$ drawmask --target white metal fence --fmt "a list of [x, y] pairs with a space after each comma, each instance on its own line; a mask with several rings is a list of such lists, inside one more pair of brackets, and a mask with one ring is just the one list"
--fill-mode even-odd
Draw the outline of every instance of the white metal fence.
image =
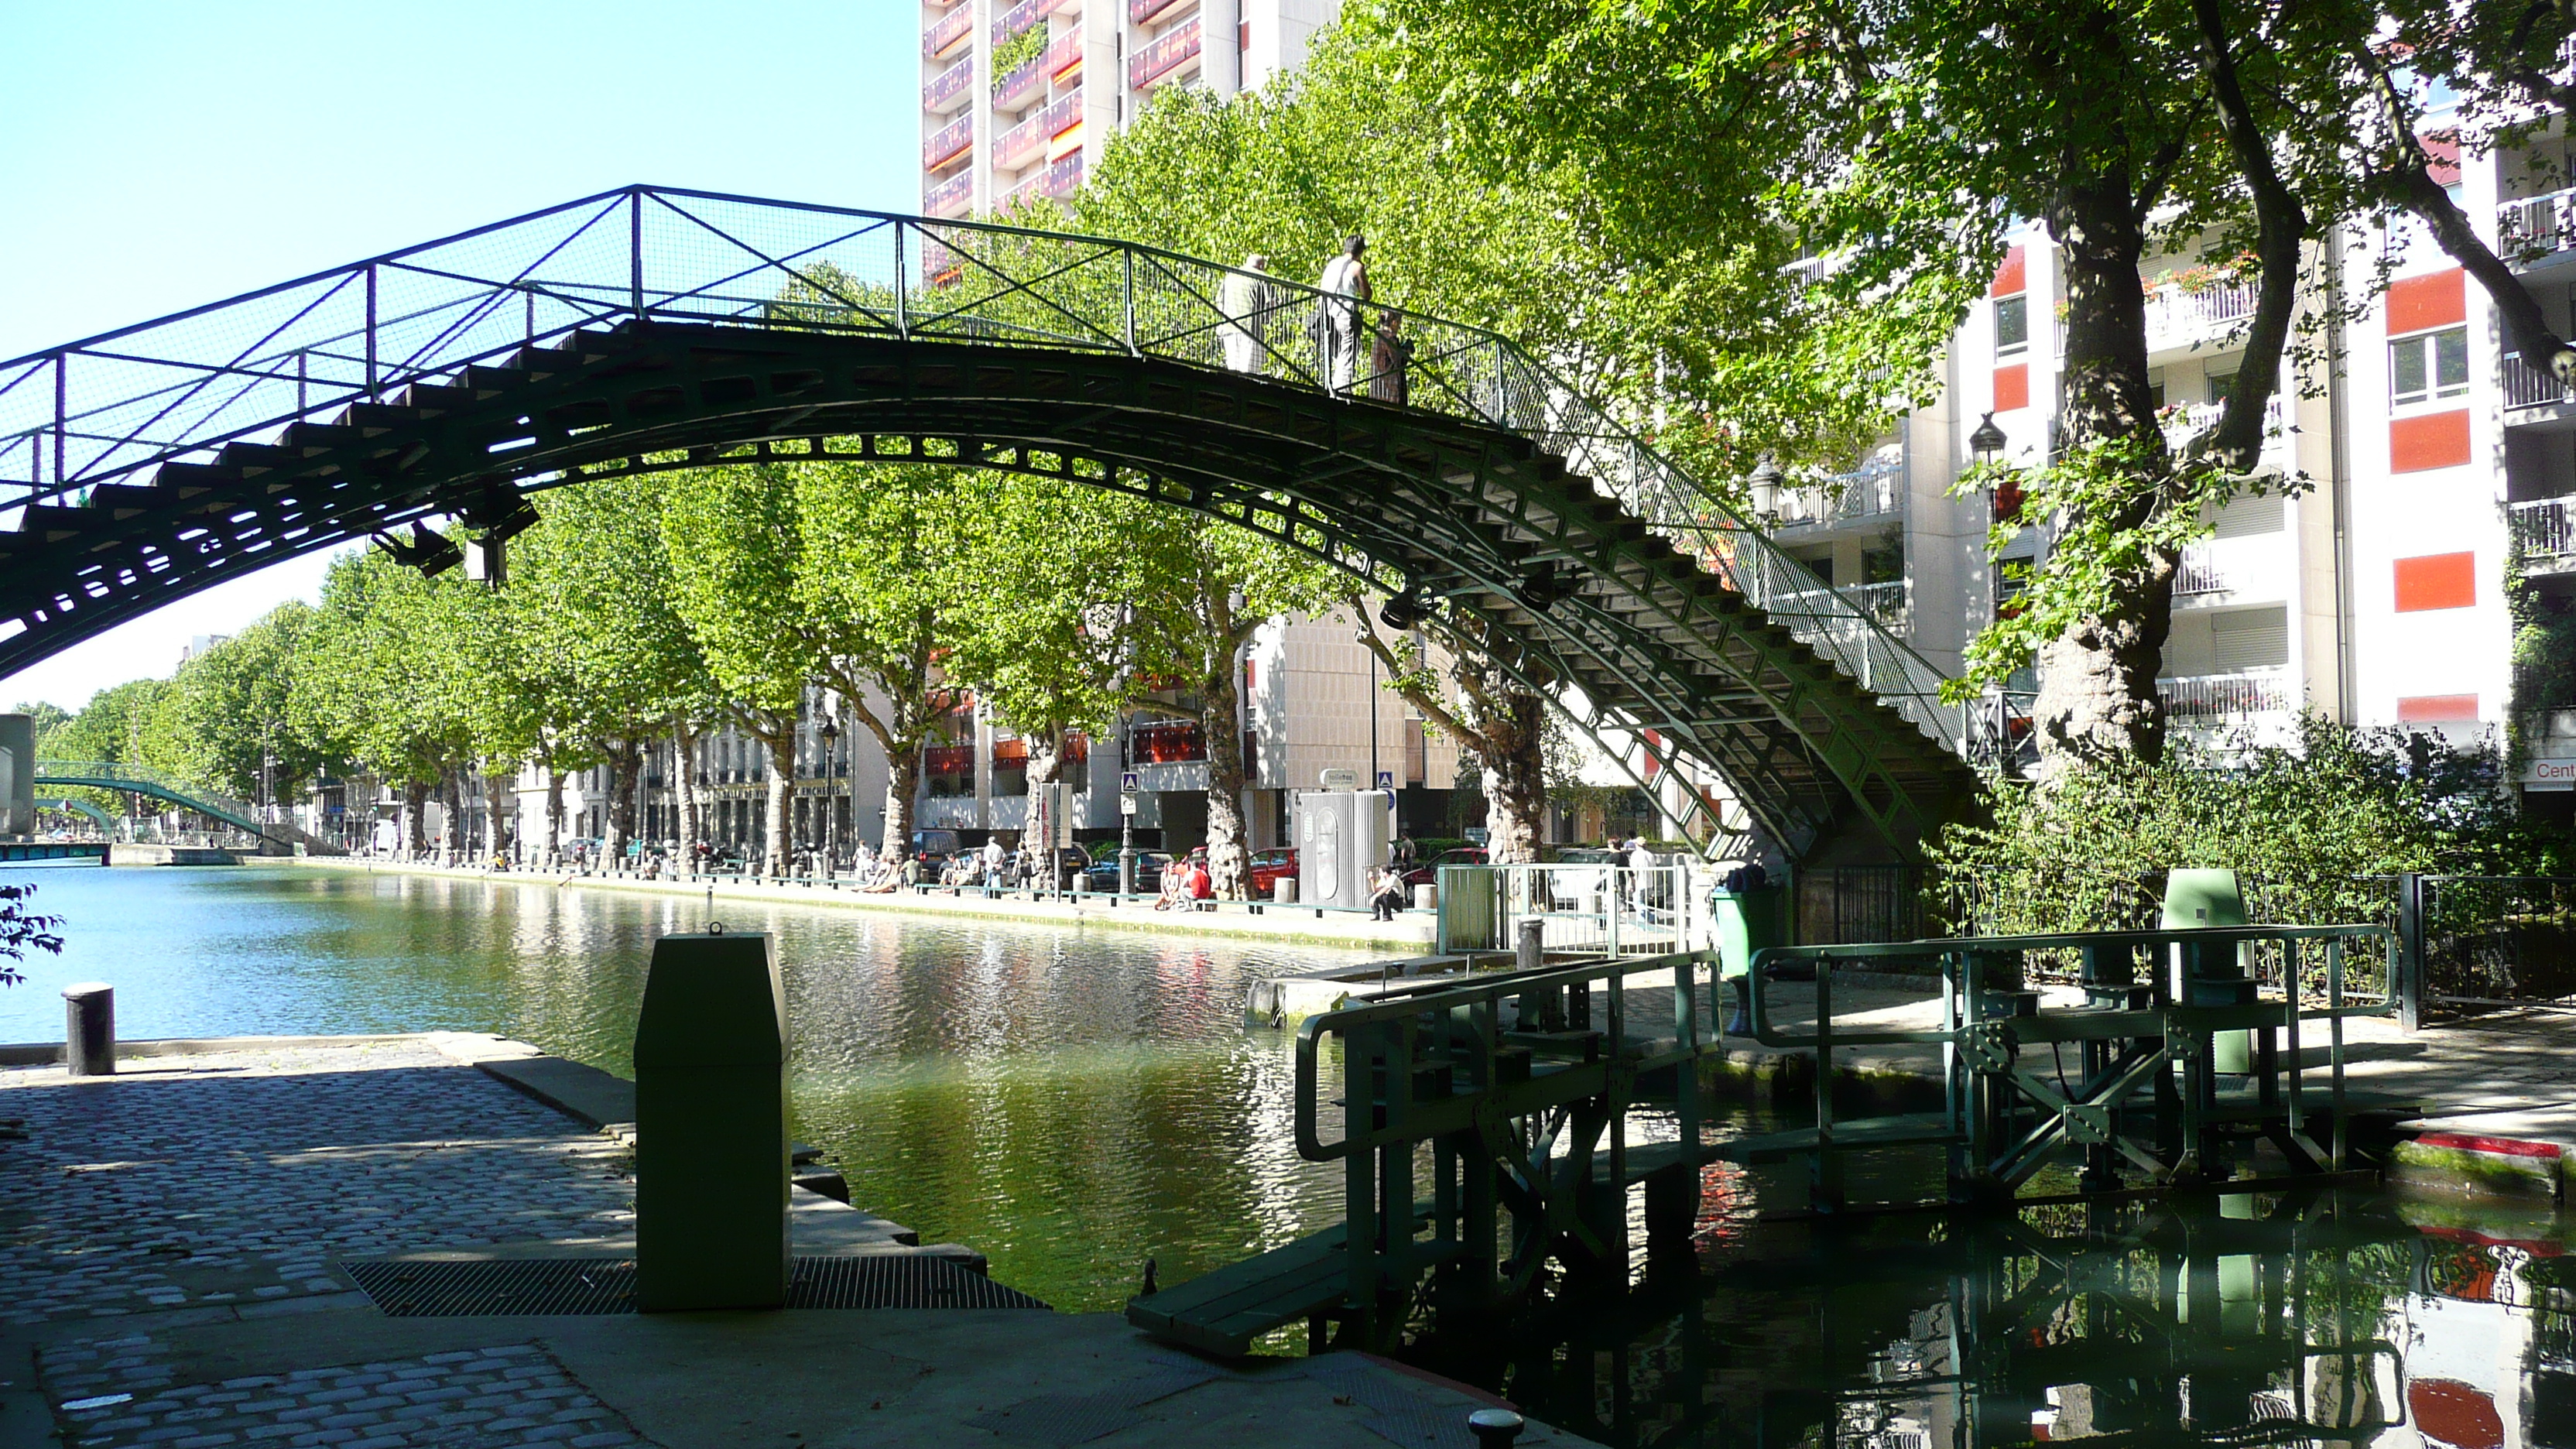
[[1690, 862], [1641, 869], [1604, 863], [1442, 867], [1439, 875], [1439, 952], [1516, 950], [1522, 921], [1542, 921], [1546, 951], [1612, 955], [1654, 955], [1710, 945], [1704, 874]]

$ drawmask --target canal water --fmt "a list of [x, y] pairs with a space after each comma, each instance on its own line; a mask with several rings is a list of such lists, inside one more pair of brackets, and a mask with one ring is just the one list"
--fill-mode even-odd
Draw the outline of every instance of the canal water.
[[[2576, 1447], [2576, 1259], [2555, 1213], [2354, 1191], [2033, 1207], [2006, 1219], [1893, 1214], [1830, 1224], [1754, 1216], [1798, 1201], [1792, 1183], [1712, 1169], [1697, 1254], [1650, 1266], [1618, 1301], [1571, 1300], [1465, 1338], [1422, 1337], [1406, 1356], [1609, 1444], [1939, 1449], [2096, 1437], [2138, 1443]], [[1254, 974], [1335, 959], [1318, 949], [720, 903], [728, 928], [777, 933], [791, 1000], [795, 1130], [846, 1168], [858, 1204], [991, 1255], [995, 1277], [1071, 1310], [1113, 1310], [1135, 1287], [1146, 1256], [1173, 1282], [1337, 1221], [1338, 1172], [1299, 1161], [1290, 1142], [1291, 1055], [1286, 1035], [1241, 1025], [1243, 987]], [[70, 949], [0, 995], [0, 1041], [60, 1039], [60, 983], [101, 978], [117, 985], [121, 1032], [132, 1037], [485, 1029], [622, 1072], [650, 940], [705, 924], [702, 900], [281, 867], [43, 871], [36, 905], [65, 916]], [[1902, 1168], [1855, 1178], [1856, 1196], [1911, 1196]]]

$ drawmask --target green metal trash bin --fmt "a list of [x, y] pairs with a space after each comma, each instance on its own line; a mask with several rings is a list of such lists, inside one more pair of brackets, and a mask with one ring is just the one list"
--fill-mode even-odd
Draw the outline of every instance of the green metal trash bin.
[[770, 937], [764, 934], [669, 935], [657, 941], [643, 997], [635, 1043], [637, 1134], [637, 1299], [644, 1312], [782, 1307], [790, 1276], [790, 1143], [786, 1118], [786, 1026], [783, 993]]
[[[2235, 872], [2222, 869], [2180, 868], [2169, 871], [2159, 927], [2168, 931], [2250, 925]], [[2245, 967], [2243, 946], [2220, 944], [2197, 946], [2182, 945], [2186, 1004], [2193, 1006], [2251, 1005], [2257, 998], [2257, 985]], [[2240, 1029], [2214, 1033], [2212, 1040], [2212, 1069], [2221, 1073], [2244, 1074], [2254, 1070], [2252, 1031]]]
[[1720, 960], [1720, 978], [1731, 986], [1733, 1005], [1725, 1030], [1729, 1034], [1750, 1034], [1750, 1026], [1746, 981], [1753, 956], [1761, 950], [1790, 944], [1786, 927], [1785, 890], [1778, 886], [1758, 886], [1744, 889], [1713, 888], [1711, 895], [1711, 919]]

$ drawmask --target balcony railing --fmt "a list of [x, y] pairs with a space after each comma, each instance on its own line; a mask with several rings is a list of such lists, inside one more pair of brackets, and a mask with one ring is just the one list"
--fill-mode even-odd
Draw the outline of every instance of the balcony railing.
[[1081, 121], [1081, 92], [1076, 92], [1051, 104], [1032, 118], [1013, 127], [993, 143], [994, 164], [1005, 169], [1017, 168], [1045, 149], [1052, 137]]
[[1130, 89], [1141, 89], [1155, 82], [1200, 53], [1202, 26], [1200, 17], [1194, 17], [1160, 37], [1129, 58], [1128, 79]]
[[[2165, 410], [2162, 427], [2169, 449], [2179, 454], [2196, 437], [2216, 426], [2225, 412], [2224, 402], [2173, 405]], [[2287, 435], [2283, 425], [2283, 408], [2281, 395], [2276, 392], [2266, 403], [2263, 415], [2263, 453], [2268, 456], [2286, 447]]]
[[1064, 72], [1076, 66], [1082, 58], [1082, 36], [1075, 32], [1056, 41], [1041, 55], [1007, 74], [996, 84], [993, 104], [996, 110], [1015, 111], [1025, 102], [1046, 89], [1049, 82], [1060, 78]]
[[2179, 562], [2174, 592], [2178, 596], [2206, 595], [2230, 592], [2231, 587], [2205, 544], [2196, 544], [2185, 547]]
[[1893, 632], [1903, 632], [1911, 628], [1910, 583], [1901, 579], [1843, 589], [1843, 594]]
[[2291, 683], [2284, 668], [2243, 673], [2162, 678], [2156, 684], [2170, 722], [2184, 725], [2208, 725], [2244, 720], [2257, 715], [2286, 713], [2293, 708]]
[[2512, 543], [2518, 553], [2531, 557], [2564, 557], [2576, 553], [2576, 498], [2558, 497], [2509, 504], [2508, 514]]
[[2149, 349], [2153, 351], [2218, 340], [2254, 313], [2258, 289], [2252, 284], [2219, 284], [2193, 289], [2169, 282], [2153, 288], [2147, 297], [2146, 316]]
[[969, 92], [974, 63], [970, 55], [932, 79], [923, 89], [923, 106], [925, 111], [944, 114], [963, 104]]
[[969, 170], [929, 188], [924, 195], [924, 209], [927, 214], [937, 217], [951, 217], [962, 216], [971, 208], [973, 172]]
[[943, 16], [923, 33], [923, 53], [925, 57], [936, 58], [945, 54], [972, 31], [972, 6], [961, 5]]
[[1198, 723], [1189, 721], [1171, 721], [1140, 725], [1133, 730], [1131, 740], [1133, 763], [1140, 765], [1204, 761], [1207, 757], [1204, 732]]
[[1083, 155], [1076, 151], [1031, 174], [1013, 187], [1002, 197], [1001, 206], [1004, 210], [1023, 201], [1035, 199], [1060, 199], [1080, 188], [1084, 174]]
[[2576, 394], [2554, 374], [2530, 367], [2523, 362], [2517, 353], [2508, 353], [2503, 357], [2502, 380], [2505, 407], [2510, 409], [2555, 406], [2576, 399]]
[[2539, 196], [2502, 202], [2497, 207], [2498, 252], [2510, 262], [2529, 264], [2560, 252], [2576, 250], [2576, 187]]
[[973, 117], [961, 116], [925, 140], [923, 148], [923, 164], [925, 168], [936, 168], [966, 152], [972, 144]]
[[1776, 526], [1784, 528], [1843, 523], [1899, 516], [1905, 509], [1904, 466], [1901, 461], [1872, 462], [1850, 473], [1832, 476], [1817, 485], [1781, 490], [1769, 510]]
[[1040, 23], [1062, 0], [1024, 0], [996, 18], [991, 26], [991, 40], [996, 47]]

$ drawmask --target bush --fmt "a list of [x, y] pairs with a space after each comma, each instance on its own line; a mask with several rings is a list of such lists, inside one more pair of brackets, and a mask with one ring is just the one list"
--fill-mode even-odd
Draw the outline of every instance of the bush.
[[2234, 869], [2246, 882], [2255, 919], [2276, 925], [2384, 922], [2391, 897], [2385, 878], [2404, 871], [2483, 875], [2563, 874], [2576, 859], [2565, 833], [2524, 822], [2504, 784], [2503, 760], [2491, 745], [2458, 755], [2396, 729], [2350, 730], [2303, 714], [2289, 743], [2271, 747], [2239, 742], [2211, 751], [2177, 738], [2161, 765], [2124, 757], [2072, 771], [2048, 787], [1998, 780], [1989, 789], [1993, 822], [1944, 829], [1929, 851], [1937, 871], [1935, 905], [1953, 929], [1998, 934], [2152, 927], [2165, 870], [2184, 866]]

